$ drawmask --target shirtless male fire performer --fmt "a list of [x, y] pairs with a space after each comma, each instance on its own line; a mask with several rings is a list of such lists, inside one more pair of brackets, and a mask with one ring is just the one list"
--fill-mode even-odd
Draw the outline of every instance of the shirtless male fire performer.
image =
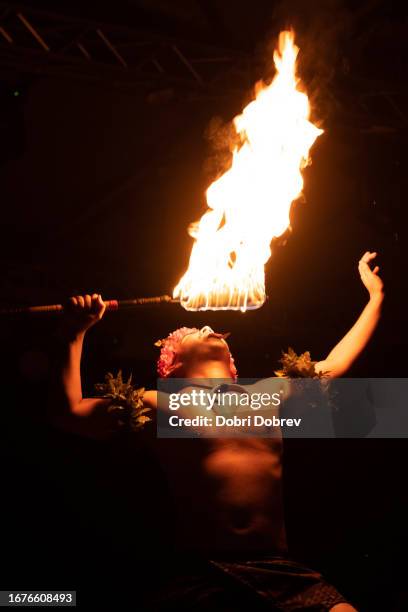
[[[175, 505], [181, 516], [184, 538], [179, 534], [180, 547], [203, 553], [211, 570], [205, 577], [186, 576], [156, 599], [153, 610], [197, 610], [264, 609], [287, 611], [308, 610], [343, 612], [356, 610], [320, 574], [288, 559], [287, 553], [281, 494], [281, 440], [256, 437], [224, 439], [166, 439], [154, 438], [152, 442], [172, 484]], [[58, 422], [71, 431], [99, 435], [112, 430], [112, 415], [107, 409], [110, 400], [102, 398], [82, 398], [80, 364], [83, 341], [86, 331], [103, 317], [105, 307], [100, 294], [72, 297], [70, 312], [65, 318], [66, 348], [58, 385], [62, 401], [54, 401], [54, 411], [59, 413]], [[158, 369], [159, 376], [195, 379], [228, 379], [233, 384], [236, 378], [236, 368], [225, 339], [207, 326], [199, 330], [184, 328], [175, 331], [162, 341]], [[315, 365], [316, 372], [326, 372], [331, 377], [340, 377], [345, 373], [367, 345], [378, 323], [383, 299], [383, 283], [378, 274], [378, 265], [371, 269], [370, 264], [377, 253], [365, 252], [358, 265], [361, 279], [369, 294], [368, 303], [351, 329], [324, 359]], [[157, 408], [157, 392], [152, 390], [144, 393], [144, 404], [153, 410]]]

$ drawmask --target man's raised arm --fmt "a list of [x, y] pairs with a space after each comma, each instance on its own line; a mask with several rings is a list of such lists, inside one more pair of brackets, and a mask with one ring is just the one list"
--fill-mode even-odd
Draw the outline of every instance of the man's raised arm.
[[114, 426], [112, 418], [107, 409], [109, 405], [109, 400], [101, 398], [83, 398], [80, 367], [83, 344], [87, 330], [102, 319], [105, 310], [105, 306], [99, 294], [71, 297], [66, 307], [58, 334], [58, 351], [55, 365], [56, 369], [50, 401], [50, 417], [58, 425], [67, 430], [95, 437], [104, 437]]
[[[111, 400], [97, 397], [83, 398], [80, 367], [83, 344], [87, 330], [103, 318], [105, 310], [105, 304], [99, 294], [71, 297], [67, 306], [59, 333], [59, 343], [55, 377], [50, 400], [50, 417], [59, 426], [69, 431], [92, 437], [103, 438], [117, 429], [117, 422], [113, 413], [108, 411]], [[144, 396], [144, 403], [151, 408], [155, 408], [156, 392], [147, 391]]]
[[344, 337], [333, 349], [329, 354], [326, 359], [315, 364], [316, 371], [322, 373], [326, 372], [329, 377], [339, 377], [349, 370], [351, 366], [367, 345], [374, 332], [380, 318], [381, 308], [384, 296], [383, 289], [383, 283], [378, 274], [379, 268], [377, 265], [372, 271], [369, 264], [376, 257], [376, 253], [366, 252], [361, 259], [358, 267], [361, 279], [369, 293], [369, 300], [363, 311], [354, 325]]

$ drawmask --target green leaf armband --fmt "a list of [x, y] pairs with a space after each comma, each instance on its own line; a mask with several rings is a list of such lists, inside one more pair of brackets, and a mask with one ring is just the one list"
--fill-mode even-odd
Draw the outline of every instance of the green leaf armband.
[[279, 377], [298, 378], [320, 378], [324, 376], [324, 373], [316, 372], [315, 365], [317, 362], [311, 360], [310, 352], [306, 352], [298, 356], [290, 346], [287, 353], [283, 352], [280, 361], [282, 365], [282, 369], [275, 372], [275, 375]]
[[144, 405], [143, 398], [145, 392], [145, 388], [135, 388], [132, 384], [132, 374], [125, 382], [120, 369], [116, 377], [110, 372], [105, 375], [105, 382], [96, 384], [95, 387], [96, 391], [103, 397], [111, 400], [108, 408], [108, 412], [112, 413], [117, 419], [119, 426], [128, 430], [137, 431], [152, 419], [145, 414], [152, 410]]

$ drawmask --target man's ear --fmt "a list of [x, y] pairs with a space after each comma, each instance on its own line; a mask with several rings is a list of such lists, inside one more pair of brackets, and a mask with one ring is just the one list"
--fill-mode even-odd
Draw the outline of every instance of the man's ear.
[[170, 367], [168, 371], [168, 377], [177, 377], [177, 373], [180, 373], [181, 375], [181, 370], [184, 364], [180, 361], [179, 361], [171, 366]]

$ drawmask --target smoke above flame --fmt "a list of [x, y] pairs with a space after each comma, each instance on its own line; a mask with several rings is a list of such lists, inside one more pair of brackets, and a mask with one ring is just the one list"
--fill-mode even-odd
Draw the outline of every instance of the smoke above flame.
[[278, 47], [274, 52], [275, 76], [270, 85], [260, 82], [255, 85], [255, 97], [233, 121], [240, 143], [234, 150], [231, 167], [208, 187], [206, 194], [208, 209], [197, 223], [190, 225], [189, 232], [194, 240], [188, 268], [174, 290], [173, 297], [178, 298], [186, 310], [247, 310], [261, 307], [266, 299], [264, 266], [271, 256], [271, 240], [280, 236], [290, 227], [289, 216], [292, 202], [300, 196], [303, 186], [302, 169], [310, 162], [309, 151], [316, 139], [323, 131], [310, 122], [310, 105], [307, 95], [299, 89], [299, 80], [296, 75], [296, 60], [299, 50], [294, 41], [294, 32], [284, 31], [279, 34]]

